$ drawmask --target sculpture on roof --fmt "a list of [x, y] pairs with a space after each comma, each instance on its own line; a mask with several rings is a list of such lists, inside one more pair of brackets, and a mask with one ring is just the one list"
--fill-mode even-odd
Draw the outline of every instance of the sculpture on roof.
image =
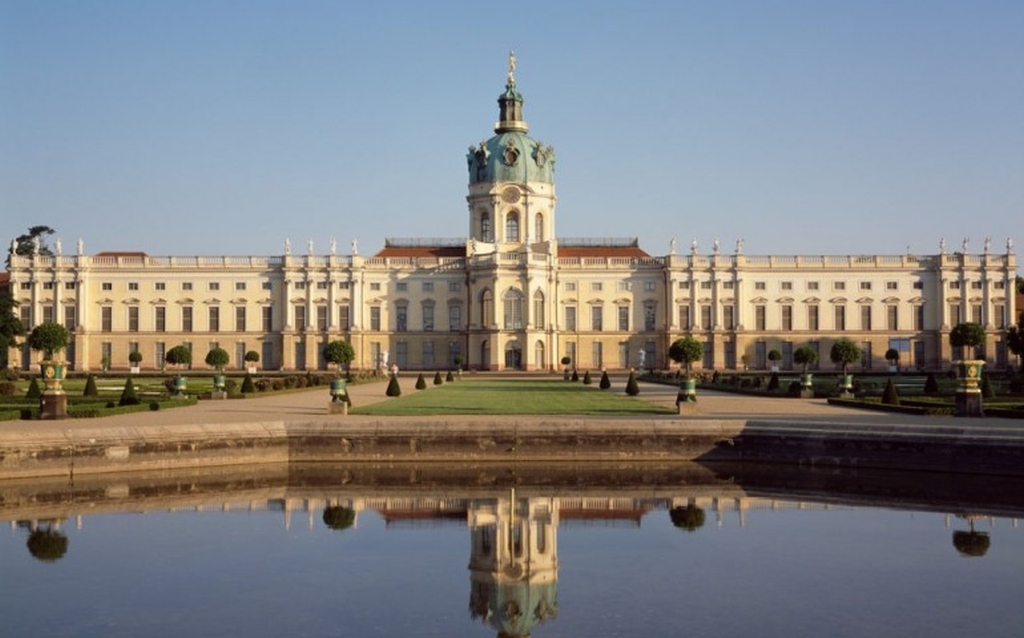
[[990, 251], [992, 242], [991, 237], [985, 237], [984, 242], [984, 253], [988, 254]]
[[698, 243], [696, 237], [694, 237], [691, 242], [690, 249], [691, 247], [691, 253], [696, 254], [698, 250]]
[[336, 238], [332, 237], [329, 242], [329, 249], [330, 255], [335, 256], [337, 248], [337, 243]]
[[1006, 247], [1007, 253], [1008, 253], [1012, 252], [1014, 245], [1012, 239], [1013, 238], [1007, 237], [1006, 240]]
[[351, 251], [352, 255], [358, 255], [358, 243], [357, 239], [353, 239], [351, 242]]
[[720, 249], [721, 247], [719, 238], [716, 237], [713, 242], [713, 251], [716, 255], [720, 253]]
[[307, 251], [310, 256], [314, 255], [314, 243], [312, 239], [308, 239], [307, 242]]
[[945, 254], [946, 252], [946, 241], [944, 237], [941, 237], [939, 241], [939, 246], [940, 254]]
[[286, 255], [290, 255], [291, 253], [291, 244], [290, 239], [286, 237], [284, 241], [284, 254]]
[[675, 237], [672, 237], [669, 243], [669, 253], [673, 255], [676, 254], [677, 241]]
[[741, 238], [736, 239], [735, 252], [738, 255], [743, 253], [744, 245], [744, 240], [741, 236]]
[[509, 56], [508, 67], [508, 86], [514, 86], [515, 82], [514, 73], [516, 69], [516, 58], [514, 50], [510, 50]]
[[62, 242], [60, 238], [61, 237], [57, 237], [54, 242], [54, 251], [57, 256], [62, 255]]
[[81, 237], [79, 237], [77, 241], [77, 254], [80, 255], [84, 255], [84, 243]]
[[967, 254], [969, 249], [969, 237], [964, 237], [962, 241], [961, 248], [961, 252], [965, 254]]

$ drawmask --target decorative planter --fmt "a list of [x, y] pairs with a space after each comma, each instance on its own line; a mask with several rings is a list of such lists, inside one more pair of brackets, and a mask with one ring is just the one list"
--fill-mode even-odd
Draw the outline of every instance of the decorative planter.
[[959, 382], [956, 394], [954, 415], [959, 416], [978, 417], [983, 416], [982, 394], [979, 385], [985, 360], [962, 360], [955, 363], [955, 367]]
[[813, 373], [805, 373], [800, 374], [800, 379], [801, 387], [805, 389], [810, 389], [813, 384]]
[[696, 402], [696, 380], [693, 378], [686, 378], [681, 382], [677, 398], [677, 403], [692, 402]]
[[183, 396], [187, 388], [187, 382], [186, 378], [182, 376], [179, 376], [174, 379], [174, 384], [175, 396]]
[[221, 374], [216, 374], [213, 378], [214, 389], [219, 392], [223, 392], [226, 384], [226, 379], [225, 375]]
[[140, 373], [140, 367], [134, 365], [130, 367], [130, 373], [136, 375]]
[[44, 391], [53, 393], [62, 392], [62, 383], [66, 375], [66, 362], [60, 361], [45, 360], [40, 363], [40, 371], [42, 380], [44, 384]]
[[330, 381], [330, 393], [333, 403], [347, 403], [347, 394], [346, 381], [343, 379], [335, 379]]
[[256, 366], [248, 366], [246, 371], [250, 374], [256, 374], [257, 371]]

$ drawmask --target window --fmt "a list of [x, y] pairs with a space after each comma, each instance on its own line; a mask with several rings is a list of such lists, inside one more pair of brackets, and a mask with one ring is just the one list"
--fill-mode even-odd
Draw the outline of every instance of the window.
[[[25, 290], [27, 291], [32, 289], [32, 285], [31, 282], [21, 282], [19, 286], [21, 290]], [[103, 290], [110, 290], [110, 288], [103, 288]]]
[[600, 341], [592, 343], [592, 366], [596, 368], [601, 368], [603, 365], [603, 345]]
[[265, 282], [261, 282], [261, 289], [265, 291], [271, 291], [273, 287], [272, 282], [268, 281], [263, 281]]
[[811, 281], [807, 282], [807, 290], [810, 291], [818, 291], [819, 289], [819, 282], [815, 281]]
[[704, 290], [710, 290], [712, 287], [712, 283], [714, 283], [710, 280], [706, 280], [708, 281], [704, 281], [700, 282], [700, 288]]
[[166, 346], [165, 342], [156, 342], [154, 350], [154, 361], [157, 368], [162, 369], [166, 363], [165, 358], [166, 350]]
[[449, 331], [460, 331], [462, 323], [461, 314], [461, 306], [456, 304], [452, 304], [448, 306]]
[[[113, 287], [111, 282], [101, 282], [101, 291], [112, 291]], [[24, 289], [29, 289], [31, 288], [30, 284], [23, 284], [23, 286], [28, 286]]]
[[317, 331], [324, 332], [328, 331], [329, 321], [328, 305], [316, 305], [316, 327]]
[[603, 331], [603, 307], [599, 305], [591, 306], [591, 326], [594, 331]]
[[886, 284], [886, 290], [890, 291], [894, 291], [898, 290], [898, 282], [894, 281], [887, 281]]
[[193, 289], [193, 284], [190, 282], [182, 282], [181, 287], [182, 291], [192, 291]]
[[1005, 288], [1005, 282], [1003, 281], [997, 281], [993, 283], [995, 291], [996, 290], [1004, 290]]
[[422, 368], [429, 369], [434, 367], [434, 341], [425, 341], [422, 345]]
[[219, 291], [220, 287], [219, 282], [209, 282], [208, 285], [208, 290], [211, 291]]
[[836, 305], [834, 308], [834, 318], [835, 330], [840, 331], [846, 331], [846, 309], [845, 305]]
[[521, 292], [510, 288], [503, 296], [503, 313], [504, 327], [506, 330], [523, 328], [523, 296]]
[[[538, 213], [535, 216], [535, 233], [534, 240], [539, 242], [544, 240], [544, 227], [543, 218], [542, 214]], [[539, 364], [543, 362], [538, 362]]]
[[220, 321], [219, 306], [210, 306], [208, 309], [208, 330], [211, 332], [218, 332], [220, 329]]
[[373, 291], [380, 291], [381, 289], [381, 285], [379, 282], [375, 282], [370, 284], [370, 290]]
[[817, 305], [809, 305], [807, 308], [808, 329], [812, 331], [817, 331], [820, 329], [819, 308]]
[[792, 305], [782, 305], [781, 310], [782, 330], [787, 331], [793, 331], [793, 320]]
[[644, 303], [644, 331], [651, 331], [656, 329], [656, 306], [655, 302], [649, 301]]
[[246, 306], [240, 305], [235, 307], [235, 332], [244, 332], [247, 330], [246, 319], [247, 319], [246, 312]]
[[722, 309], [723, 311], [723, 327], [727, 330], [733, 330], [735, 327], [735, 307], [732, 305], [724, 305]]
[[568, 331], [576, 331], [576, 306], [566, 306], [564, 310], [565, 310], [565, 329]]
[[872, 283], [868, 281], [861, 281], [859, 284], [859, 289], [862, 291], [868, 291], [872, 290]]
[[237, 291], [245, 291], [246, 289], [246, 282], [242, 281], [237, 281], [234, 285], [234, 289]]
[[[303, 281], [299, 281], [295, 282], [295, 289], [298, 290], [306, 290], [307, 286], [307, 282]], [[378, 287], [375, 289], [379, 290], [379, 285], [378, 283], [377, 285]]]
[[886, 306], [886, 322], [887, 330], [894, 331], [898, 330], [898, 306], [890, 304]]
[[407, 367], [408, 361], [408, 342], [404, 341], [398, 341], [396, 344], [395, 363], [399, 368], [403, 368]]
[[[30, 331], [33, 327], [32, 322], [32, 307], [27, 305], [19, 307], [19, 312], [20, 320], [26, 332]], [[110, 331], [109, 327], [103, 331], [107, 332]], [[109, 321], [104, 325], [109, 326]]]
[[974, 290], [982, 290], [983, 288], [983, 282], [979, 280], [975, 281], [971, 281], [971, 289]]
[[845, 282], [841, 281], [835, 281], [837, 282], [833, 282], [833, 290], [838, 291], [842, 291], [846, 289]]
[[48, 281], [43, 283], [43, 289], [46, 290], [54, 290], [55, 286], [54, 282], [52, 281]]
[[370, 308], [370, 330], [375, 331], [379, 331], [381, 324], [381, 310], [379, 306], [374, 306]]
[[688, 281], [680, 281], [679, 284], [679, 289], [684, 290], [689, 290], [690, 288], [690, 282]]
[[302, 332], [307, 329], [307, 320], [306, 307], [303, 305], [297, 305], [294, 307], [295, 325], [296, 331]]
[[730, 280], [728, 281], [723, 282], [723, 288], [726, 290], [734, 290], [735, 288], [735, 282]]
[[328, 290], [330, 286], [330, 282], [328, 281], [320, 281], [316, 282], [316, 289], [319, 290]]
[[193, 306], [182, 306], [182, 332], [191, 332], [193, 329]]
[[261, 306], [261, 328], [263, 332], [273, 332], [273, 306]]
[[[128, 291], [137, 291], [139, 290], [139, 286], [138, 282], [128, 282], [127, 287]], [[51, 286], [52, 288], [52, 283]]]
[[1000, 329], [1006, 328], [1006, 307], [1001, 304], [994, 304], [994, 322], [995, 328]]
[[422, 321], [422, 331], [434, 331], [434, 303], [432, 302], [423, 302], [421, 307]]
[[156, 306], [154, 309], [154, 329], [158, 332], [166, 332], [166, 306]]
[[592, 282], [591, 285], [591, 291], [596, 292], [601, 292], [603, 288], [603, 286], [602, 282]]
[[713, 328], [712, 311], [711, 305], [707, 304], [703, 304], [700, 306], [701, 322], [700, 327], [706, 330], [709, 330]]
[[617, 284], [617, 290], [620, 292], [626, 292], [630, 290], [630, 282], [624, 281], [618, 281]]
[[55, 307], [51, 305], [44, 305], [42, 309], [43, 311], [43, 323], [53, 323], [55, 320]]
[[422, 291], [425, 292], [433, 292], [434, 290], [434, 283], [432, 282], [424, 282], [420, 285], [422, 286]]
[[511, 212], [506, 215], [505, 241], [510, 242], [519, 242], [519, 217], [517, 212]]
[[790, 291], [793, 289], [793, 285], [791, 281], [785, 281], [781, 282], [780, 287], [782, 291]]
[[131, 332], [139, 332], [139, 306], [128, 306], [128, 330]]
[[77, 322], [77, 309], [75, 305], [66, 305], [64, 308], [64, 327], [70, 332], [74, 332]]
[[918, 290], [923, 290], [924, 286], [923, 282], [919, 281], [915, 281], [914, 283], [913, 281], [913, 289]]
[[165, 291], [166, 289], [166, 283], [164, 282], [155, 282], [154, 285], [154, 289], [157, 291]]
[[971, 317], [970, 321], [974, 323], [983, 324], [982, 309], [982, 304], [971, 304]]
[[545, 325], [545, 296], [539, 289], [534, 293], [533, 302], [533, 314], [532, 318], [534, 326], [539, 329], [543, 329]]
[[960, 281], [956, 280], [949, 282], [949, 288], [952, 290], [959, 290], [960, 288]]
[[925, 322], [925, 307], [922, 303], [914, 306], [914, 324], [913, 328], [916, 330], [924, 330]]
[[644, 290], [647, 292], [654, 292], [656, 289], [656, 282], [651, 281], [647, 281], [644, 285]]
[[949, 314], [949, 323], [954, 326], [963, 322], [962, 315], [962, 309], [959, 303], [954, 302], [949, 304], [948, 308]]
[[455, 281], [449, 281], [448, 284], [448, 292], [457, 292], [461, 291], [461, 282]]
[[766, 282], [762, 281], [756, 281], [754, 285], [755, 290], [762, 291], [766, 290]]
[[395, 288], [397, 292], [407, 292], [408, 286], [406, 282], [397, 282]]
[[483, 212], [480, 217], [481, 239], [486, 242], [492, 242], [491, 225], [490, 215], [486, 212]]
[[868, 331], [872, 330], [872, 321], [871, 306], [865, 304], [860, 306], [861, 324], [861, 330]]
[[685, 331], [691, 329], [691, 319], [690, 306], [685, 304], [678, 307], [678, 313], [680, 328]]
[[572, 282], [566, 282], [565, 285], [565, 290], [568, 292], [575, 292], [577, 289], [576, 283]]
[[494, 316], [494, 306], [493, 295], [489, 289], [486, 289], [481, 293], [479, 303], [480, 301], [481, 322], [483, 326], [490, 326], [495, 323]]
[[629, 320], [630, 310], [629, 306], [618, 306], [617, 310], [618, 322], [618, 330], [624, 332], [629, 330]]
[[451, 367], [455, 365], [455, 359], [461, 356], [461, 345], [459, 341], [450, 341], [448, 351], [448, 363]]
[[755, 330], [762, 331], [766, 330], [766, 306], [762, 304], [755, 305]]
[[344, 331], [348, 331], [351, 325], [350, 312], [350, 305], [339, 305], [339, 330]]

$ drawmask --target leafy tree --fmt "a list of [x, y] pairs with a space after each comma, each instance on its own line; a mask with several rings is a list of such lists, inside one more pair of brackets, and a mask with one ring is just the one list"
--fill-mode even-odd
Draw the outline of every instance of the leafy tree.
[[842, 371], [844, 375], [848, 374], [848, 366], [853, 363], [857, 362], [861, 356], [861, 350], [853, 341], [844, 338], [838, 340], [832, 345], [830, 353], [830, 358], [833, 363], [842, 364]]
[[422, 390], [428, 388], [424, 377], [422, 373], [419, 373], [417, 380], [415, 384], [415, 389]]
[[[36, 239], [38, 239], [39, 245], [38, 254], [52, 257], [53, 253], [47, 242], [47, 237], [55, 233], [54, 229], [48, 226], [42, 225], [37, 225], [29, 228], [27, 233], [18, 236], [15, 240], [15, 249], [14, 253], [20, 256], [31, 256], [35, 250]], [[11, 263], [11, 258], [9, 253], [5, 263], [9, 270]]]
[[219, 347], [217, 347], [210, 350], [205, 357], [205, 363], [209, 366], [214, 367], [219, 372], [230, 362], [230, 356], [227, 351]]
[[898, 365], [900, 357], [900, 354], [898, 350], [894, 348], [890, 348], [885, 352], [884, 357], [890, 364], [894, 366]]
[[705, 524], [705, 513], [703, 509], [699, 507], [694, 503], [689, 503], [684, 507], [673, 507], [669, 512], [671, 521], [676, 528], [684, 529], [689, 532], [694, 532]]
[[635, 372], [631, 371], [626, 385], [625, 391], [627, 395], [632, 396], [636, 396], [640, 393], [640, 389], [638, 383], [636, 379]]
[[70, 337], [69, 333], [63, 325], [52, 322], [46, 322], [35, 327], [30, 334], [28, 338], [28, 342], [31, 348], [35, 350], [39, 350], [44, 352], [45, 359], [50, 360], [54, 353], [64, 349], [69, 341]]
[[768, 360], [774, 362], [779, 362], [782, 358], [782, 354], [778, 349], [773, 349], [768, 352], [767, 356]]
[[1022, 311], [1019, 316], [1016, 324], [1009, 327], [1006, 332], [1006, 338], [1007, 348], [1018, 357], [1018, 366], [1020, 357], [1024, 355], [1024, 311]]
[[336, 340], [328, 343], [323, 350], [324, 359], [329, 363], [333, 363], [336, 367], [337, 373], [340, 375], [343, 366], [347, 366], [353, 359], [355, 354], [352, 346], [348, 341], [342, 340]]
[[703, 344], [691, 336], [688, 336], [677, 340], [670, 345], [668, 353], [671, 360], [684, 365], [688, 376], [691, 372], [692, 364], [702, 358], [703, 354]]
[[137, 366], [141, 362], [143, 357], [141, 352], [137, 351], [131, 351], [128, 356], [129, 361], [134, 365], [132, 366]]
[[818, 361], [818, 353], [812, 348], [808, 346], [803, 346], [796, 350], [793, 355], [794, 362], [802, 366], [804, 374], [806, 374], [809, 366]]
[[341, 506], [329, 506], [324, 509], [322, 517], [323, 521], [328, 528], [338, 531], [346, 529], [352, 526], [355, 521], [355, 513], [353, 509]]
[[447, 382], [453, 382], [455, 379], [453, 375], [451, 370], [449, 370], [446, 375], [445, 380]]
[[610, 389], [611, 385], [610, 379], [608, 375], [607, 371], [603, 371], [601, 379], [599, 385], [600, 389], [605, 390]]
[[386, 396], [393, 397], [397, 397], [401, 395], [401, 388], [398, 381], [397, 375], [391, 374], [388, 386], [386, 390]]
[[8, 364], [8, 349], [18, 346], [17, 337], [25, 333], [24, 327], [15, 311], [17, 304], [10, 290], [3, 288], [0, 292], [0, 369], [6, 368]]
[[1024, 295], [1024, 276], [1017, 275], [1015, 279], [1016, 285], [1016, 290], [1017, 294]]
[[130, 379], [126, 379], [125, 385], [118, 403], [119, 406], [137, 405], [141, 402], [135, 391], [134, 385]]
[[974, 350], [985, 345], [986, 337], [984, 329], [979, 323], [966, 322], [958, 324], [951, 329], [949, 336], [950, 345], [956, 348], [965, 348], [969, 349], [965, 356], [972, 355]]
[[260, 361], [260, 356], [258, 352], [254, 350], [250, 350], [245, 353], [244, 357], [244, 361], [248, 363], [256, 363]]
[[66, 554], [68, 547], [68, 538], [59, 531], [50, 529], [42, 530], [37, 529], [31, 533], [27, 540], [26, 545], [31, 555], [38, 560], [46, 562], [53, 562], [60, 559]]
[[883, 392], [882, 401], [883, 404], [896, 406], [900, 405], [900, 398], [892, 377], [891, 376], [888, 380]]
[[166, 362], [174, 366], [190, 365], [192, 361], [192, 354], [190, 349], [183, 345], [179, 345], [172, 348], [166, 353], [165, 358]]

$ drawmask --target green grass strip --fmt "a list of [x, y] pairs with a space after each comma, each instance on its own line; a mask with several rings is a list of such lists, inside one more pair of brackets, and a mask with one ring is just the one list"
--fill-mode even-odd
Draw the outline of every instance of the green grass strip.
[[401, 381], [403, 395], [383, 402], [353, 409], [352, 414], [379, 416], [478, 415], [576, 415], [599, 416], [635, 416], [673, 414], [674, 410], [625, 395], [619, 390], [600, 391], [597, 387], [568, 382], [559, 379], [539, 380], [470, 379], [418, 391], [414, 389], [415, 378], [403, 377]]

